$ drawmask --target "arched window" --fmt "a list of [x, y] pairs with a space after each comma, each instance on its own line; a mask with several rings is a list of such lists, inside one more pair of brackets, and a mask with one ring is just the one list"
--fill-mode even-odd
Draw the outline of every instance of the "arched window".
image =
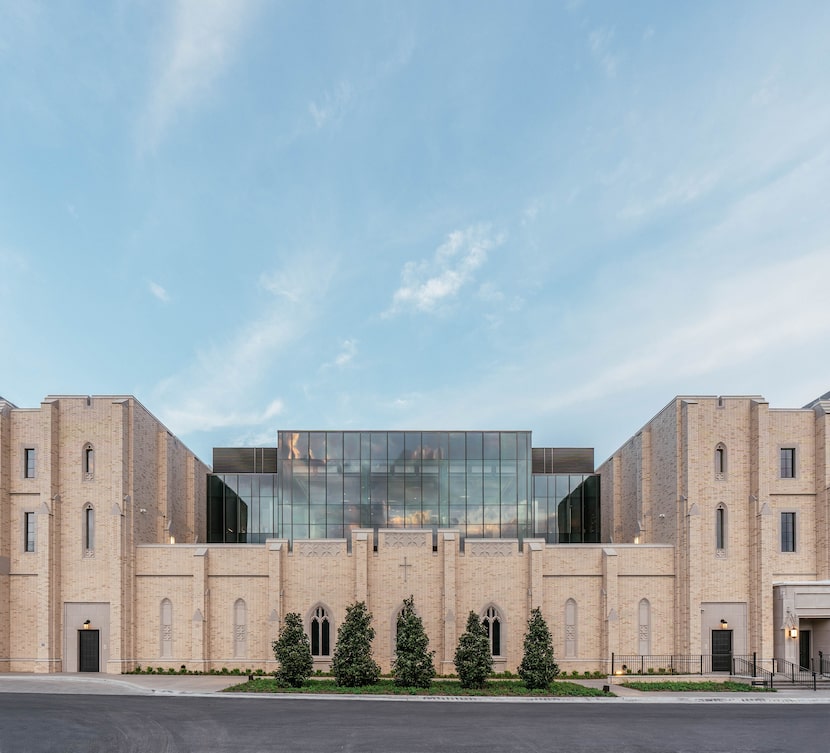
[[331, 655], [331, 621], [329, 613], [326, 607], [319, 605], [313, 609], [310, 624], [311, 654], [315, 657], [327, 657]]
[[717, 479], [724, 479], [727, 471], [727, 453], [726, 446], [722, 443], [717, 443], [715, 450], [714, 460], [715, 466], [715, 475]]
[[492, 656], [500, 656], [503, 654], [502, 635], [502, 617], [500, 612], [497, 607], [491, 605], [486, 608], [482, 619], [482, 623], [488, 636]]
[[93, 446], [89, 443], [84, 445], [82, 452], [82, 462], [83, 478], [86, 480], [90, 480], [94, 478], [95, 464], [95, 452]]
[[247, 658], [247, 609], [245, 601], [241, 598], [236, 600], [233, 610], [234, 624], [234, 658], [242, 659]]
[[160, 607], [160, 630], [161, 658], [172, 658], [173, 654], [173, 617], [172, 602], [167, 598], [162, 600]]
[[727, 531], [726, 527], [727, 521], [727, 512], [726, 507], [722, 502], [716, 507], [715, 514], [715, 526], [716, 550], [723, 551], [727, 549]]
[[651, 654], [650, 644], [651, 626], [650, 602], [644, 598], [640, 600], [638, 607], [638, 653], [642, 656]]
[[577, 603], [573, 598], [569, 598], [566, 603], [565, 608], [565, 657], [574, 659], [577, 655]]
[[95, 514], [93, 506], [88, 503], [83, 510], [83, 538], [84, 552], [86, 556], [91, 556], [95, 548]]

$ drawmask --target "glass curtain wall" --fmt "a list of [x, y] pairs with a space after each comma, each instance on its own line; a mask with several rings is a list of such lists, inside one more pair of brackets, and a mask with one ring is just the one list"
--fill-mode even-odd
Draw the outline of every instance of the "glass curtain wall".
[[276, 538], [278, 529], [275, 514], [276, 510], [277, 474], [262, 474], [213, 474], [208, 477], [208, 541], [231, 543], [263, 543], [268, 538]]
[[545, 538], [547, 543], [600, 543], [600, 479], [598, 475], [582, 474], [533, 474], [534, 523], [534, 536]]
[[591, 474], [531, 474], [531, 432], [279, 432], [278, 473], [227, 473], [208, 476], [208, 540], [212, 542], [261, 543], [268, 538], [306, 539], [347, 538], [354, 528], [455, 528], [468, 538], [543, 538], [549, 543], [600, 542], [599, 477]]
[[280, 536], [291, 539], [347, 537], [353, 528], [459, 528], [466, 537], [524, 538], [529, 534], [530, 432], [284, 432], [278, 434], [278, 523]]

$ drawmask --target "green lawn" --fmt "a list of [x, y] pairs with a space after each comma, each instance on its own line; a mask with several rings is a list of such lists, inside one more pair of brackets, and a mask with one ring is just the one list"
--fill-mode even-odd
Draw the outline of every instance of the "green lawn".
[[744, 683], [729, 681], [722, 682], [710, 681], [657, 681], [653, 682], [641, 681], [627, 681], [620, 686], [646, 692], [658, 692], [662, 691], [671, 692], [776, 692], [772, 690], [761, 686], [754, 686]]
[[520, 682], [507, 680], [489, 680], [483, 690], [463, 690], [457, 681], [441, 679], [435, 680], [428, 690], [397, 687], [392, 679], [381, 679], [376, 685], [354, 688], [338, 687], [333, 679], [311, 680], [299, 689], [281, 686], [272, 678], [256, 677], [251, 681], [227, 688], [225, 692], [268, 693], [325, 694], [330, 693], [343, 694], [462, 696], [517, 696], [540, 697], [565, 696], [604, 697], [613, 696], [613, 693], [605, 693], [600, 689], [586, 687], [573, 682], [553, 682], [548, 690], [528, 690]]

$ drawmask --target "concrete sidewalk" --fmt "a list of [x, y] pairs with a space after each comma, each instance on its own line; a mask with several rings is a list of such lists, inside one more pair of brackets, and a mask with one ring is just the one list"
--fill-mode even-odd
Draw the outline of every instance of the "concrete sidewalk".
[[5, 673], [0, 675], [0, 693], [48, 693], [71, 694], [124, 695], [186, 694], [200, 695], [218, 693], [224, 689], [246, 681], [246, 676], [198, 675], [112, 675], [101, 673], [63, 673], [49, 674]]
[[400, 701], [428, 701], [499, 702], [636, 703], [743, 703], [830, 704], [830, 690], [813, 691], [801, 688], [794, 689], [782, 687], [773, 693], [754, 692], [742, 693], [645, 692], [623, 687], [607, 679], [572, 680], [585, 686], [600, 688], [608, 684], [616, 698], [471, 697], [465, 696], [412, 696], [263, 694], [220, 694], [224, 689], [246, 681], [246, 676], [206, 675], [115, 675], [88, 673], [66, 673], [50, 674], [0, 673], [0, 693], [26, 693], [100, 695], [172, 695], [215, 696], [230, 698], [287, 698], [312, 700], [322, 698], [348, 700], [360, 699]]

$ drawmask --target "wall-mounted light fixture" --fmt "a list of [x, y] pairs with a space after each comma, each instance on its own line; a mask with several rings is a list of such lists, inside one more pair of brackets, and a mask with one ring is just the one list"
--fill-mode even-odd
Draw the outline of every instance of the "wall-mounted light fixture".
[[794, 639], [798, 637], [798, 628], [796, 627], [792, 627], [788, 629], [788, 633], [789, 637]]
[[87, 630], [90, 629], [91, 625], [91, 622], [88, 618], [83, 624], [83, 629]]
[[720, 627], [725, 630], [728, 629], [728, 623], [725, 619], [721, 619], [720, 622]]

